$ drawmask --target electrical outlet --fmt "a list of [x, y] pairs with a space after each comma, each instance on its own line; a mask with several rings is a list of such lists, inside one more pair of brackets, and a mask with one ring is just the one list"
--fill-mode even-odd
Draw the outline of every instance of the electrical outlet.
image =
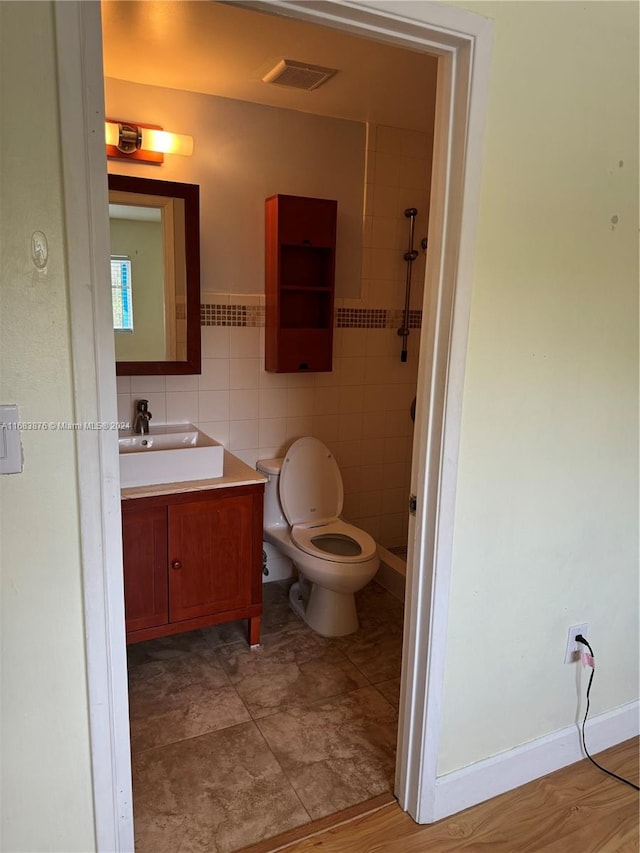
[[575, 640], [576, 635], [581, 634], [586, 640], [588, 632], [588, 623], [584, 623], [571, 626], [568, 633], [564, 662], [566, 664], [574, 662], [580, 659], [581, 652], [587, 649], [585, 646]]

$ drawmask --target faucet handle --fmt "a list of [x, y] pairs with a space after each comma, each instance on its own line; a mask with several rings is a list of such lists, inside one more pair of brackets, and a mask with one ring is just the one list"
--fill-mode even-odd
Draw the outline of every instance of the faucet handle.
[[136, 401], [136, 413], [134, 419], [133, 432], [137, 434], [144, 434], [149, 432], [149, 422], [153, 416], [148, 410], [148, 400], [143, 399]]

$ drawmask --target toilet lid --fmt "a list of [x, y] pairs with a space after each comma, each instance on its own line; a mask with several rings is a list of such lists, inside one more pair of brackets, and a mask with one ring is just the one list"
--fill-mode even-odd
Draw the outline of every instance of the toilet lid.
[[309, 522], [321, 523], [339, 516], [343, 506], [343, 487], [341, 475], [337, 463], [328, 448], [316, 438], [306, 437], [297, 440], [291, 445], [285, 456], [281, 469], [279, 486], [281, 505], [286, 518], [291, 526]]

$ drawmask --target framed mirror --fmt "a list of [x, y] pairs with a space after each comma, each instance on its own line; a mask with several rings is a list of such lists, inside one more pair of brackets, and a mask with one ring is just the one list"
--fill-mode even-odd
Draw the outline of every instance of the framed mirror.
[[200, 305], [199, 187], [195, 185], [110, 174], [108, 178], [111, 245], [111, 279], [117, 375], [197, 374], [201, 372]]

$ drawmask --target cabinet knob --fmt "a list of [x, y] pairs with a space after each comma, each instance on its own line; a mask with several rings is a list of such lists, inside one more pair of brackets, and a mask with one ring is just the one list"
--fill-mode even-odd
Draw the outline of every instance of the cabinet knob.
[[171, 565], [172, 569], [176, 570], [181, 569], [182, 565], [181, 561], [177, 560], [176, 560], [171, 563]]

